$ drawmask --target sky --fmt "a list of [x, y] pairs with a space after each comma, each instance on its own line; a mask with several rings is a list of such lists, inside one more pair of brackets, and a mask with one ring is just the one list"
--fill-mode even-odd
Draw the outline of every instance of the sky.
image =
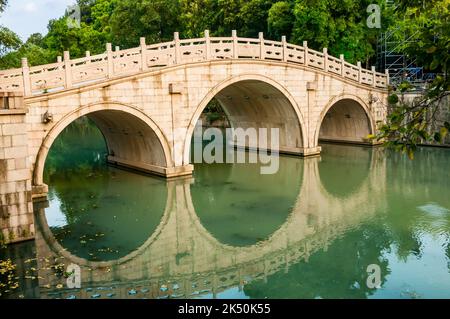
[[75, 3], [75, 0], [9, 0], [7, 8], [0, 17], [0, 24], [10, 29], [19, 35], [24, 42], [31, 34], [38, 32], [43, 34], [47, 34], [47, 27], [49, 20], [61, 17], [64, 13], [67, 7]]

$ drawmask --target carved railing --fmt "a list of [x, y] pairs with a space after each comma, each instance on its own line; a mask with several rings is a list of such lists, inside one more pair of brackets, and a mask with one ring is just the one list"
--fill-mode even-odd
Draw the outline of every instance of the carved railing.
[[278, 61], [303, 65], [313, 69], [322, 70], [365, 85], [378, 88], [387, 88], [389, 81], [388, 74], [378, 73], [373, 66], [371, 70], [362, 69], [360, 62], [355, 66], [345, 61], [342, 54], [339, 59], [329, 55], [325, 47], [322, 53], [309, 48], [306, 41], [300, 46], [287, 43], [285, 36], [281, 42], [265, 40], [261, 32], [258, 39], [238, 37], [236, 31], [232, 31], [232, 37], [209, 37], [209, 31], [205, 31], [205, 37], [201, 38], [180, 40], [178, 33], [174, 33], [174, 41], [151, 45], [145, 44], [145, 38], [141, 38], [140, 46], [136, 48], [121, 50], [117, 47], [113, 52], [111, 43], [106, 45], [106, 53], [92, 56], [86, 51], [86, 57], [72, 60], [68, 51], [64, 52], [64, 58], [58, 57], [57, 62], [41, 66], [29, 67], [27, 59], [22, 59], [22, 68], [0, 71], [0, 92], [13, 91], [21, 91], [27, 96], [76, 87], [123, 76], [135, 74], [153, 69], [175, 65], [198, 62], [231, 59], [254, 59], [270, 61]]

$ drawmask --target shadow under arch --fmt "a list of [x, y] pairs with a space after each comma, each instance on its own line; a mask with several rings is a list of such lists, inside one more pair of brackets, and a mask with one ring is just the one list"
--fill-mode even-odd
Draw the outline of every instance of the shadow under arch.
[[172, 158], [168, 142], [161, 130], [149, 117], [135, 107], [115, 102], [105, 102], [103, 103], [97, 103], [85, 106], [70, 113], [57, 122], [47, 134], [42, 143], [38, 153], [34, 167], [33, 176], [33, 185], [38, 186], [43, 185], [43, 181], [45, 162], [51, 147], [56, 139], [64, 129], [77, 119], [86, 116], [93, 120], [103, 134], [108, 149], [109, 159], [112, 162], [119, 160], [128, 162], [139, 163], [156, 167], [169, 167], [173, 166]]
[[280, 128], [280, 153], [297, 154], [301, 154], [307, 142], [304, 130], [306, 126], [303, 115], [294, 98], [284, 86], [270, 78], [262, 75], [248, 74], [250, 75], [242, 75], [230, 78], [220, 83], [211, 89], [202, 100], [195, 111], [189, 123], [184, 141], [183, 165], [188, 165], [190, 161], [191, 142], [195, 127], [202, 113], [212, 99], [216, 98], [223, 108], [233, 128]]
[[360, 98], [356, 96], [348, 94], [342, 94], [331, 99], [323, 110], [318, 121], [315, 133], [315, 140], [317, 144], [321, 141], [326, 141], [363, 144], [368, 144], [366, 140], [368, 135], [373, 134], [376, 130], [376, 124], [369, 106]]

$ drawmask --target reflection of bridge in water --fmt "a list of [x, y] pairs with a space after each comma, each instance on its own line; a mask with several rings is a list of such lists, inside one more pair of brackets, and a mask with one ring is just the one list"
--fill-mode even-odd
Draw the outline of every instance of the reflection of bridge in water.
[[[114, 294], [114, 298], [161, 298], [194, 297], [198, 295], [209, 294], [214, 295], [231, 287], [242, 289], [245, 284], [257, 280], [266, 280], [268, 276], [280, 271], [288, 271], [290, 266], [302, 260], [308, 260], [309, 256], [319, 250], [326, 250], [331, 243], [349, 230], [367, 221], [375, 215], [385, 197], [385, 160], [377, 149], [370, 150], [362, 149], [368, 157], [363, 169], [366, 174], [360, 174], [356, 187], [347, 186], [343, 180], [343, 189], [348, 188], [351, 192], [337, 196], [321, 179], [319, 171], [326, 168], [319, 158], [314, 158], [298, 161], [303, 167], [303, 179], [297, 199], [292, 211], [285, 223], [266, 240], [251, 246], [235, 247], [219, 242], [202, 224], [195, 211], [191, 195], [190, 179], [168, 182], [168, 196], [166, 209], [161, 222], [157, 229], [145, 243], [135, 251], [121, 259], [109, 262], [92, 262], [72, 255], [58, 244], [47, 225], [43, 208], [39, 209], [37, 215], [38, 229], [36, 239], [41, 292], [41, 297], [46, 298], [58, 296], [64, 298], [74, 294], [78, 298], [88, 298], [94, 294], [98, 294], [105, 298], [109, 294]], [[82, 290], [56, 289], [57, 284], [65, 284], [65, 277], [59, 277], [43, 263], [44, 259], [51, 260], [60, 256], [64, 256], [59, 260], [67, 266], [72, 263], [80, 265], [82, 270]], [[346, 152], [348, 149], [337, 147], [332, 152]]]

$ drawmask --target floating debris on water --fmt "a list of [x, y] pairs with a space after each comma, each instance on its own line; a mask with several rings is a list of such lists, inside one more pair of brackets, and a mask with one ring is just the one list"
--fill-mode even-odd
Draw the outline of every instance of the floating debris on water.
[[128, 295], [136, 295], [137, 293], [137, 291], [133, 289], [132, 289], [128, 291]]
[[162, 292], [166, 292], [168, 289], [167, 285], [162, 285], [160, 288], [160, 289]]

